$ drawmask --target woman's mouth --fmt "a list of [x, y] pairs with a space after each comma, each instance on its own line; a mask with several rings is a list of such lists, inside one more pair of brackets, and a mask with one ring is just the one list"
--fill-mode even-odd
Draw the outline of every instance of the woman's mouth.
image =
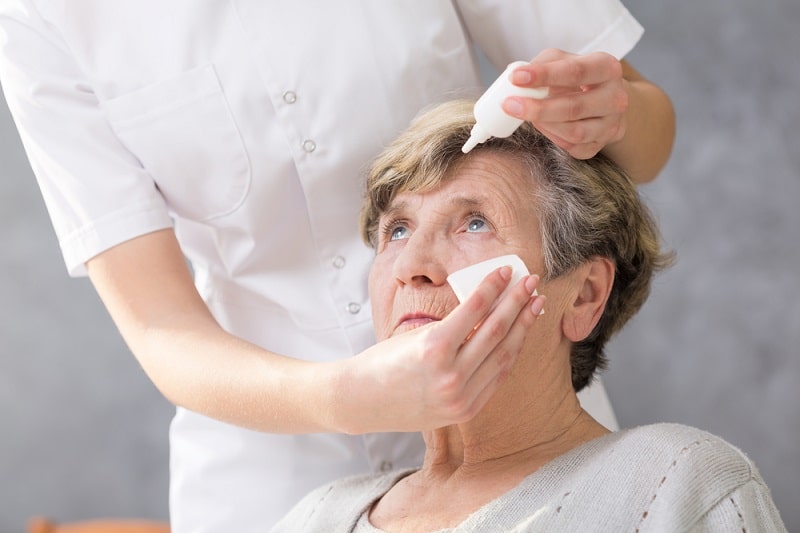
[[421, 313], [408, 313], [400, 317], [395, 328], [395, 332], [407, 331], [434, 322], [441, 320], [440, 318], [432, 315]]

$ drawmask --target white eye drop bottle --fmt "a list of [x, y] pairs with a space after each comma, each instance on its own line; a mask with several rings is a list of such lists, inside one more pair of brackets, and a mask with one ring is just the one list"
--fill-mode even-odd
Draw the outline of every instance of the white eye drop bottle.
[[541, 99], [546, 98], [549, 92], [548, 88], [524, 88], [513, 85], [509, 78], [512, 71], [521, 66], [529, 64], [524, 61], [517, 61], [509, 64], [503, 72], [476, 102], [473, 111], [476, 121], [469, 138], [462, 148], [462, 153], [468, 153], [478, 144], [486, 141], [491, 137], [509, 137], [519, 126], [524, 120], [507, 115], [502, 109], [501, 104], [508, 96], [518, 96]]

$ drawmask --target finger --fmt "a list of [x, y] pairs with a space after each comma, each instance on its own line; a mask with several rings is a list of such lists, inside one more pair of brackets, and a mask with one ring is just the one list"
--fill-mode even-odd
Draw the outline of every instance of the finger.
[[534, 64], [539, 63], [544, 63], [577, 56], [577, 54], [572, 53], [556, 48], [547, 48], [543, 50], [532, 59], [530, 63]]
[[551, 141], [577, 159], [587, 159], [593, 157], [609, 143], [619, 138], [620, 134], [624, 134], [624, 129], [622, 125], [605, 119], [588, 119], [573, 123], [537, 124], [537, 129]]
[[534, 61], [525, 66], [520, 66], [512, 73], [511, 80], [514, 84], [527, 87], [578, 87], [603, 83], [610, 80], [621, 79], [623, 71], [620, 61], [609, 54], [602, 52], [597, 52], [586, 55], [565, 55], [556, 57], [556, 53], [551, 53], [547, 60], [543, 55], [537, 56]]
[[505, 112], [511, 115], [536, 124], [540, 122], [571, 122], [585, 119], [624, 114], [628, 107], [629, 101], [628, 95], [622, 84], [610, 83], [579, 91], [572, 91], [551, 96], [545, 99], [537, 99], [518, 96], [511, 96], [505, 99], [502, 105]]
[[531, 326], [535, 322], [543, 308], [545, 300], [545, 296], [532, 296], [528, 312], [521, 313], [508, 333], [501, 343], [492, 351], [475, 372], [466, 385], [465, 394], [475, 397], [474, 401], [465, 411], [467, 416], [472, 417], [483, 407], [507, 379], [517, 359], [521, 353]]
[[[450, 340], [457, 343], [455, 349], [471, 335], [477, 326], [485, 317], [507, 286], [511, 277], [511, 267], [503, 266], [490, 273], [485, 279], [481, 281], [473, 292], [447, 316], [437, 323], [437, 333]], [[454, 358], [456, 350], [452, 351]]]
[[[504, 339], [521, 314], [531, 315], [528, 304], [531, 300], [531, 294], [538, 283], [538, 276], [534, 275], [523, 279], [504, 296], [461, 348], [458, 353], [457, 365], [463, 376], [471, 376], [483, 364], [486, 359]], [[504, 356], [513, 356], [513, 353], [509, 352]], [[532, 322], [526, 322], [529, 326]]]

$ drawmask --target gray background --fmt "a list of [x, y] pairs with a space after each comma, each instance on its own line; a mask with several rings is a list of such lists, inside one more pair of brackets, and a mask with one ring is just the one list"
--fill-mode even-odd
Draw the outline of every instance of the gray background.
[[[678, 137], [672, 160], [658, 181], [641, 189], [660, 219], [666, 243], [678, 252], [679, 263], [658, 278], [653, 295], [643, 311], [610, 347], [611, 367], [605, 379], [622, 426], [675, 420], [705, 428], [739, 446], [757, 462], [790, 531], [800, 531], [800, 302], [800, 208], [800, 68], [796, 67], [800, 44], [800, 3], [796, 0], [715, 0], [675, 3], [658, 0], [630, 0], [626, 5], [647, 29], [644, 39], [629, 58], [644, 74], [660, 83], [672, 97], [678, 113]], [[173, 408], [156, 392], [120, 339], [87, 280], [68, 280], [41, 198], [4, 104], [0, 106], [0, 417], [0, 532], [22, 531], [26, 518], [43, 513], [63, 521], [108, 516], [167, 518], [167, 429]]]

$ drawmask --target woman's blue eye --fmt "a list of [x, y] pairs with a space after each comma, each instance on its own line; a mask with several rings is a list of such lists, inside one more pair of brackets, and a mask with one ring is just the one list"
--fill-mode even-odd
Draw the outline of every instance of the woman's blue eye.
[[390, 236], [390, 240], [393, 241], [402, 239], [406, 237], [408, 230], [405, 226], [397, 226], [391, 230]]
[[469, 232], [480, 232], [486, 230], [486, 223], [484, 220], [475, 218], [469, 221], [467, 228]]

